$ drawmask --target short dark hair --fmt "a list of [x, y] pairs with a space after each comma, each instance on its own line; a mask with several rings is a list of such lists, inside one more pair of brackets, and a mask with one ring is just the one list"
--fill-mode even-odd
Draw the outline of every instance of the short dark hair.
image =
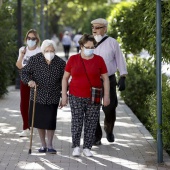
[[78, 42], [80, 46], [85, 46], [83, 45], [89, 41], [92, 41], [94, 44], [95, 46], [97, 44], [96, 40], [95, 40], [93, 35], [87, 34], [83, 34], [83, 35]]

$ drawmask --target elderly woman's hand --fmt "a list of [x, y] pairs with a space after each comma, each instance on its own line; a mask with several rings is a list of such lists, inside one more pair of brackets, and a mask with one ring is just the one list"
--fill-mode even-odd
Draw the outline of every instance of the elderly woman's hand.
[[65, 106], [67, 106], [68, 102], [67, 94], [66, 96], [64, 95], [62, 95], [62, 97], [59, 103], [59, 107], [60, 109], [64, 107]]
[[28, 82], [28, 86], [31, 87], [35, 87], [36, 85], [36, 83], [35, 82], [31, 80], [31, 81]]
[[68, 99], [67, 94], [63, 95], [62, 93], [62, 106], [67, 106], [68, 102]]

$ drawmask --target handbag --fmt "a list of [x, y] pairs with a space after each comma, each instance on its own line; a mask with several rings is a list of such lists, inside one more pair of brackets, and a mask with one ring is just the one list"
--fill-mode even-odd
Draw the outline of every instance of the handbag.
[[81, 59], [81, 60], [83, 64], [85, 70], [86, 76], [91, 87], [91, 104], [101, 104], [101, 103], [103, 92], [102, 88], [97, 88], [92, 86], [89, 78], [86, 71], [85, 65], [81, 56], [80, 55]]
[[98, 88], [92, 87], [91, 90], [91, 103], [94, 104], [101, 104], [101, 101], [103, 92], [102, 88]]

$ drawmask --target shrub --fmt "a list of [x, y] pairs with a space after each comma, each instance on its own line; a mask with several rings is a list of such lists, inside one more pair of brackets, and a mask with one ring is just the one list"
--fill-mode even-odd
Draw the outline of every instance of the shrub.
[[12, 10], [12, 9], [8, 7], [4, 2], [0, 10], [0, 26], [1, 24], [0, 31], [0, 36], [1, 34], [0, 43], [0, 98], [3, 94], [7, 93], [7, 86], [11, 84], [11, 82], [14, 78], [15, 73], [16, 51], [16, 41], [14, 41], [14, 40], [16, 36], [16, 32], [13, 25]]
[[143, 12], [140, 10], [135, 10], [138, 6], [134, 3], [127, 2], [123, 2], [121, 3], [116, 5], [111, 11], [111, 13], [109, 17], [108, 16], [109, 26], [108, 31], [109, 35], [113, 37], [118, 40], [121, 45], [121, 47], [125, 53], [129, 53], [138, 54], [141, 50], [144, 47], [141, 47], [140, 40], [142, 36], [140, 36], [139, 32], [142, 30], [138, 28], [142, 27], [141, 26], [141, 21], [143, 17]]
[[[163, 75], [162, 78], [162, 125], [160, 128], [162, 129], [162, 133], [163, 145], [164, 149], [169, 153], [170, 153], [170, 142], [169, 144], [170, 138], [170, 109], [169, 105], [170, 101], [170, 85], [169, 83], [170, 79]], [[156, 93], [154, 92], [153, 94], [147, 97], [148, 110], [149, 112], [148, 118], [148, 122], [147, 126], [151, 133], [154, 137], [156, 140], [157, 136], [157, 130], [158, 126], [157, 121], [157, 112]]]
[[126, 90], [121, 92], [121, 95], [125, 102], [132, 110], [137, 116], [144, 124], [147, 123], [148, 115], [148, 105], [146, 104], [147, 96], [151, 95], [156, 88], [156, 79], [154, 63], [155, 62], [150, 59], [145, 59], [138, 57], [131, 57], [133, 58], [128, 58], [127, 62], [127, 66], [128, 74], [126, 80]]

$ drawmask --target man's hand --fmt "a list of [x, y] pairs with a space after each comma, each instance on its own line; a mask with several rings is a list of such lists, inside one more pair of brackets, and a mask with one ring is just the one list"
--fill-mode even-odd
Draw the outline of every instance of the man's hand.
[[125, 81], [126, 77], [120, 77], [120, 78], [118, 82], [118, 90], [121, 91], [125, 90]]
[[110, 103], [110, 97], [108, 96], [104, 96], [103, 99], [103, 106], [108, 106]]

